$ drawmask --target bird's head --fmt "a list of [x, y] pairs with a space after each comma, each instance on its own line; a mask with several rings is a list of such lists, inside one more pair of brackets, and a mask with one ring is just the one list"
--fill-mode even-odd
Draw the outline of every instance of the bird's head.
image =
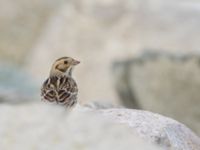
[[55, 75], [56, 75], [56, 76], [65, 74], [71, 76], [72, 71], [73, 67], [79, 64], [80, 62], [70, 57], [63, 57], [58, 59], [57, 59], [52, 66], [50, 74], [50, 76]]

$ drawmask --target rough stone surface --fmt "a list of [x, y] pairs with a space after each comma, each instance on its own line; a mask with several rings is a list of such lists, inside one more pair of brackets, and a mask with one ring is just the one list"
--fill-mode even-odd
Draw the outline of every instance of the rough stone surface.
[[164, 149], [169, 150], [167, 149], [182, 150], [199, 150], [200, 148], [200, 138], [195, 135], [192, 131], [182, 124], [176, 121], [169, 118], [164, 117], [160, 115], [145, 111], [126, 109], [108, 109], [100, 111], [104, 113], [104, 115], [112, 120], [114, 120], [123, 124], [125, 124], [132, 128], [139, 136], [144, 138], [146, 141], [150, 141], [160, 146]]
[[5, 150], [14, 150], [18, 149], [23, 150], [29, 150], [33, 149], [40, 150], [113, 150], [130, 150], [134, 149], [143, 150], [160, 150], [149, 143], [145, 142], [137, 136], [126, 127], [119, 125], [101, 117], [99, 115], [95, 115], [94, 112], [88, 112], [81, 110], [70, 112], [66, 111], [64, 108], [53, 106], [39, 104], [27, 105], [5, 105], [1, 104], [0, 107], [0, 149]]
[[96, 110], [78, 106], [73, 111], [68, 111], [63, 107], [48, 104], [31, 103], [33, 104], [13, 105], [0, 104], [0, 149], [7, 150], [21, 149], [22, 150], [32, 149], [43, 150], [52, 150], [56, 149], [65, 150], [63, 149], [78, 150], [82, 149], [89, 150], [109, 150], [107, 149], [124, 150], [134, 149], [143, 150], [155, 150], [159, 149], [152, 145], [153, 143], [164, 150], [199, 150], [200, 146], [200, 139], [185, 126], [171, 119], [152, 113], [143, 111], [126, 109], [110, 109]]
[[147, 52], [139, 56], [121, 63], [119, 62], [114, 65], [113, 69], [114, 71], [116, 87], [121, 98], [123, 103], [128, 107], [135, 107], [160, 113], [169, 116], [178, 120], [186, 124], [194, 130], [200, 134], [200, 118], [199, 120], [200, 112], [200, 91], [199, 93], [200, 85], [200, 55], [185, 54], [151, 52]]

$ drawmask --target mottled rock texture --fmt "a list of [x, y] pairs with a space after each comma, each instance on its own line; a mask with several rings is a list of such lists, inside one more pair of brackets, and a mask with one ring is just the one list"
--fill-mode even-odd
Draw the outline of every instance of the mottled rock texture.
[[200, 138], [196, 136], [193, 132], [184, 125], [176, 121], [157, 114], [145, 111], [136, 110], [128, 109], [108, 109], [100, 111], [105, 115], [105, 117], [110, 118], [110, 120], [113, 120], [129, 126], [135, 132], [146, 141], [149, 141], [160, 146], [162, 149], [169, 150], [196, 150], [200, 149]]

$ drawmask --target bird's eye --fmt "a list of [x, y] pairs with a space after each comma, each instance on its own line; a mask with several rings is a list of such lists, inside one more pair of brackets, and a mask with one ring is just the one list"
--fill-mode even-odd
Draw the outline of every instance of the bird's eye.
[[68, 64], [68, 61], [64, 61], [64, 64]]

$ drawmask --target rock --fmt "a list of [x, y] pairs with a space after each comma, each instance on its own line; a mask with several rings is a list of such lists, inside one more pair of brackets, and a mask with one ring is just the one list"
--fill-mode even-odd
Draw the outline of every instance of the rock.
[[200, 138], [195, 135], [192, 131], [182, 124], [174, 120], [165, 117], [160, 115], [145, 111], [126, 109], [106, 109], [101, 111], [101, 113], [103, 113], [105, 117], [109, 118], [111, 120], [115, 120], [115, 122], [119, 122], [123, 124], [127, 125], [133, 129], [133, 131], [137, 133], [139, 137], [141, 137], [146, 141], [153, 142], [153, 143], [158, 145], [163, 149], [170, 150], [168, 149], [181, 150], [199, 150], [200, 148]]
[[130, 59], [124, 62], [119, 62], [114, 65], [113, 69], [114, 71], [116, 87], [121, 98], [123, 103], [128, 107], [135, 107], [159, 113], [176, 119], [184, 123], [190, 127], [200, 135], [200, 108], [199, 110], [200, 102], [200, 95], [199, 91], [200, 87], [200, 69], [199, 65], [200, 59], [200, 54], [190, 54], [170, 53], [150, 52], [146, 52], [141, 55], [132, 59]]
[[24, 150], [32, 149], [43, 150], [53, 150], [57, 149], [62, 150], [109, 150], [113, 149], [116, 150], [130, 150], [134, 149], [143, 150], [160, 150], [156, 146], [144, 141], [134, 134], [134, 132], [131, 133], [129, 128], [117, 124], [107, 120], [93, 112], [82, 110], [78, 110], [71, 112], [66, 111], [64, 108], [54, 106], [38, 104], [26, 105], [5, 105], [1, 104], [0, 107], [0, 139], [1, 143], [0, 145], [0, 149], [5, 150], [13, 150], [17, 149]]
[[12, 105], [0, 104], [0, 141], [1, 139], [0, 149], [6, 150], [19, 149], [23, 150], [32, 149], [42, 150], [65, 149], [77, 150], [81, 149], [92, 150], [105, 150], [109, 149], [122, 150], [136, 149], [141, 150], [155, 150], [159, 149], [167, 150], [171, 149], [178, 150], [199, 150], [200, 146], [200, 140], [193, 132], [183, 125], [169, 118], [164, 117], [160, 115], [138, 110], [124, 109], [103, 109], [99, 110], [89, 109], [78, 105], [74, 110], [68, 112], [65, 108], [49, 104], [33, 103], [31, 104]]

